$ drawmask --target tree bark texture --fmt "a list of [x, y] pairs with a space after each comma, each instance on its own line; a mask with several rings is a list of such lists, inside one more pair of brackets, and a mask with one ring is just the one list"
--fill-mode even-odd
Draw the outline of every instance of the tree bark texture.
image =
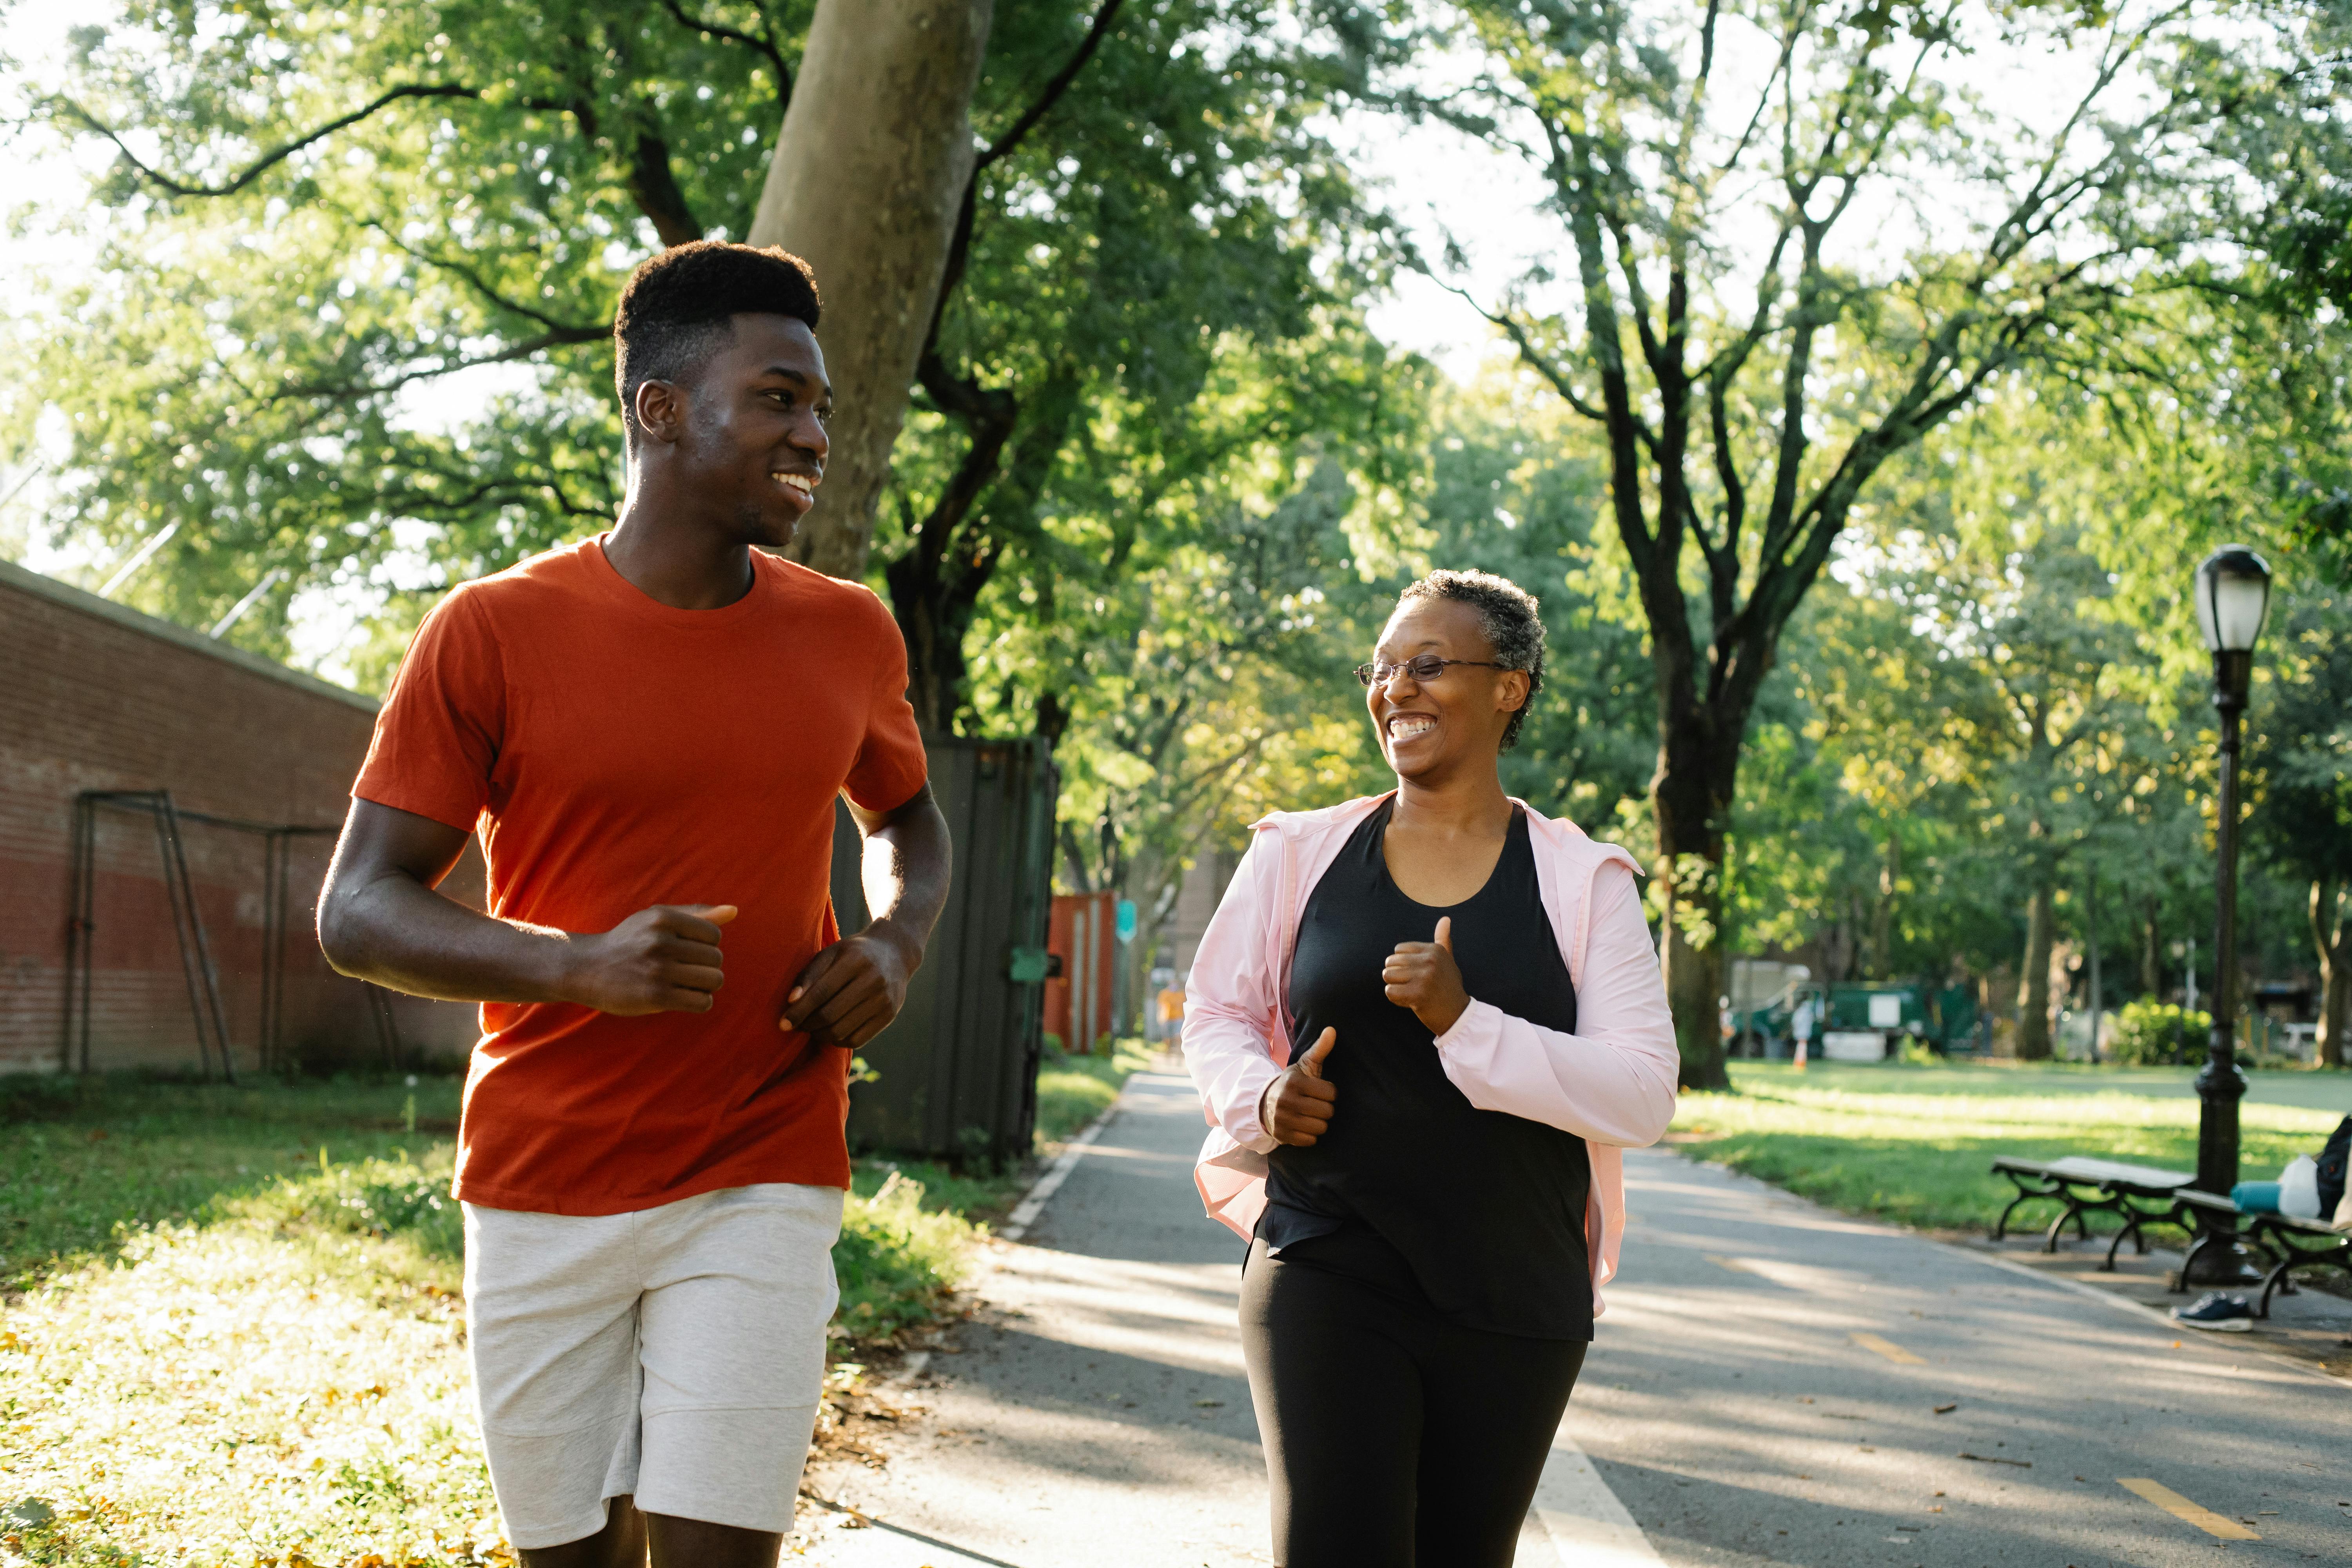
[[2029, 901], [2024, 970], [2019, 994], [2019, 1021], [2016, 1051], [2021, 1060], [2046, 1060], [2052, 1056], [2050, 970], [2053, 939], [2054, 894], [2046, 879], [2034, 889]]
[[1661, 952], [1665, 985], [1681, 1057], [1681, 1081], [1684, 1087], [1712, 1089], [1728, 1087], [1718, 1002], [1725, 989], [1724, 956], [1717, 937], [1721, 914], [1720, 874], [1727, 848], [1724, 827], [1728, 819], [1743, 722], [1731, 730], [1727, 745], [1713, 744], [1721, 732], [1709, 726], [1675, 723], [1662, 717], [1661, 762], [1652, 783], [1651, 800], [1661, 848], [1654, 876], [1664, 902]]
[[2352, 1051], [2352, 912], [2347, 910], [2348, 889], [2333, 879], [2315, 880], [2311, 887], [2309, 908], [2310, 927], [2320, 965], [2321, 1000], [2315, 1055], [2319, 1064], [2333, 1068], [2344, 1068]]
[[824, 305], [820, 333], [836, 400], [827, 475], [790, 555], [816, 570], [847, 579], [863, 576], [875, 519], [975, 154], [968, 113], [992, 15], [992, 0], [824, 0], [819, 6], [749, 238], [753, 245], [781, 245], [813, 265]]

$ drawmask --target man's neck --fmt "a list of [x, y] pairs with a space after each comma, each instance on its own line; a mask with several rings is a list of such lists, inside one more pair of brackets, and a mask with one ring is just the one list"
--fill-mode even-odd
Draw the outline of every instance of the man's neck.
[[726, 535], [686, 509], [669, 503], [642, 484], [634, 489], [604, 547], [606, 559], [625, 581], [657, 602], [681, 610], [723, 609], [749, 594], [753, 579], [748, 544]]

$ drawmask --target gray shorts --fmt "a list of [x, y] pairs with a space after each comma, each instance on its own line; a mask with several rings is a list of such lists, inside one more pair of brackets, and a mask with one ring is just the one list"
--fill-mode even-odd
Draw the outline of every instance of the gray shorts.
[[772, 1184], [715, 1191], [643, 1211], [600, 1216], [567, 1216], [464, 1205], [470, 1356], [489, 1470], [509, 1542], [523, 1550], [554, 1546], [593, 1535], [604, 1526], [607, 1499], [632, 1494], [641, 1510], [766, 1531], [788, 1531], [823, 1382], [826, 1326], [839, 1297], [830, 1255], [839, 1233], [844, 1194], [830, 1187]]

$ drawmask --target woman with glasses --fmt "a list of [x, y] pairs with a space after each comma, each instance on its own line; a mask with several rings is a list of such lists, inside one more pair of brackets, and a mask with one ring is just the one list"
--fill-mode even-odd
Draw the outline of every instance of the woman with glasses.
[[1535, 599], [1506, 580], [1478, 572], [1437, 572], [1407, 587], [1365, 667], [1368, 716], [1398, 784], [1389, 795], [1262, 820], [1196, 954], [1187, 998], [1182, 1046], [1213, 1126], [1195, 1176], [1209, 1213], [1249, 1240], [1241, 1299], [1244, 1347], [1270, 1470], [1275, 1560], [1287, 1568], [1481, 1568], [1508, 1563], [1584, 1353], [1623, 1227], [1621, 1148], [1654, 1142], [1673, 1113], [1679, 1057], [1630, 856], [1505, 795], [1497, 769], [1543, 679], [1543, 632]]

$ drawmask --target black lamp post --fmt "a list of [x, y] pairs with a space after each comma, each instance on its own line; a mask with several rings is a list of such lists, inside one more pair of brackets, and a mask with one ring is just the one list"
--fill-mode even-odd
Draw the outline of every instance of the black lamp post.
[[[2196, 574], [2195, 600], [2200, 626], [2213, 658], [2213, 701], [2221, 720], [2216, 877], [2217, 942], [2208, 1060], [2196, 1080], [2200, 1105], [2197, 1187], [2226, 1196], [2237, 1182], [2240, 1154], [2240, 1103], [2248, 1087], [2234, 1058], [2238, 795], [2241, 725], [2248, 697], [2252, 653], [2266, 616], [2271, 574], [2262, 557], [2243, 546], [2223, 546], [2202, 562]], [[2240, 1244], [2201, 1247], [2193, 1284], [2235, 1283], [2255, 1273]]]

